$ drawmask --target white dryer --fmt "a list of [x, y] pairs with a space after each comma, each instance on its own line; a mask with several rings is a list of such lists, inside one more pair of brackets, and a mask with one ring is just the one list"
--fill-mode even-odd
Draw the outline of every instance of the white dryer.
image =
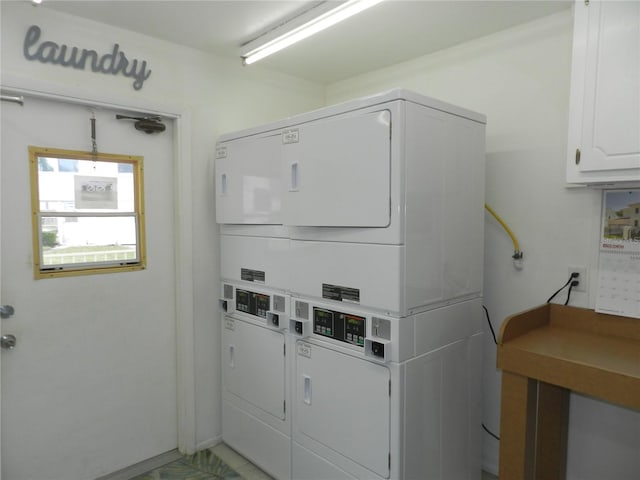
[[223, 235], [250, 236], [290, 239], [288, 290], [295, 294], [320, 299], [354, 303], [392, 315], [403, 316], [482, 295], [485, 116], [401, 89], [291, 117], [270, 125], [225, 135], [219, 139], [216, 164], [217, 216]]
[[402, 318], [387, 317], [361, 308], [336, 308], [335, 303], [293, 297], [291, 325], [300, 322], [308, 326], [306, 336], [300, 335], [291, 358], [293, 378], [292, 477], [297, 480], [339, 479], [409, 479], [460, 480], [479, 479], [481, 474], [481, 372], [482, 354], [481, 301], [476, 299]]
[[291, 351], [291, 338], [287, 333], [289, 318], [289, 296], [264, 288], [228, 283], [224, 283], [221, 304], [224, 313], [221, 332], [222, 356], [222, 433], [224, 441], [277, 479], [290, 479], [290, 442], [291, 416], [287, 410], [287, 400], [290, 396], [290, 363], [287, 359], [287, 350]]
[[[216, 151], [216, 215], [221, 231], [223, 303], [229, 310], [223, 324], [223, 439], [278, 479], [467, 479], [480, 477], [480, 390], [484, 193], [484, 115], [400, 89], [291, 117], [275, 123], [221, 136]], [[291, 296], [286, 318], [277, 315], [278, 326], [236, 306], [239, 289], [253, 294]], [[257, 377], [273, 375], [268, 384], [278, 387], [262, 396]], [[285, 385], [282, 416], [278, 410], [281, 374]], [[284, 448], [289, 433], [289, 451], [275, 465], [270, 464]], [[280, 344], [289, 353], [283, 366], [277, 352]]]

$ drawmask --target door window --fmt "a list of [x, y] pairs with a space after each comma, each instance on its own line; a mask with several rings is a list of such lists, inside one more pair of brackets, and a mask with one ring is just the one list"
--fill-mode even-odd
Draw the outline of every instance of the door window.
[[30, 154], [34, 265], [34, 273], [37, 278], [137, 270], [145, 268], [146, 261], [144, 235], [143, 180], [143, 157], [62, 150], [31, 146], [29, 150]]

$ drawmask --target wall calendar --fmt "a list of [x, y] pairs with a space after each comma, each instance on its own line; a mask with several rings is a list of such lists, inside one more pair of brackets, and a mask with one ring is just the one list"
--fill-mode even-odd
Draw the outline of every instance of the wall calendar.
[[640, 318], [640, 189], [626, 190], [603, 190], [603, 201], [601, 229], [600, 235], [597, 296], [595, 308], [597, 312]]

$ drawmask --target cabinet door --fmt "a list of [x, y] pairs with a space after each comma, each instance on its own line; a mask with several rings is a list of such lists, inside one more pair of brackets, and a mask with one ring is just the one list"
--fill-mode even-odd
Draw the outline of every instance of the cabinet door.
[[223, 322], [223, 388], [228, 392], [236, 396], [279, 419], [284, 419], [285, 383], [285, 362], [284, 355], [285, 341], [283, 333], [252, 324], [226, 315]]
[[216, 219], [218, 223], [227, 224], [281, 224], [281, 196], [282, 190], [280, 177], [281, 171], [281, 138], [279, 133], [246, 137], [222, 143], [216, 148]]
[[296, 360], [294, 435], [302, 435], [331, 449], [385, 478], [389, 477], [390, 429], [390, 399], [389, 390], [390, 372], [386, 367], [315, 345], [299, 342]]
[[569, 181], [640, 181], [640, 2], [607, 2], [593, 1], [586, 5], [582, 2], [576, 2], [576, 20], [574, 34], [574, 59], [572, 83], [572, 103], [570, 135], [569, 151]]
[[296, 126], [283, 133], [283, 177], [286, 183], [284, 190], [285, 199], [284, 220], [285, 225], [335, 227], [386, 227], [390, 221], [390, 149], [391, 115], [388, 110], [356, 114], [351, 114], [314, 121]]

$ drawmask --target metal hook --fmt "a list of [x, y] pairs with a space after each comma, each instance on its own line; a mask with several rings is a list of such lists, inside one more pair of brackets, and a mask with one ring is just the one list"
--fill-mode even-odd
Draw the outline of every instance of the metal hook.
[[97, 156], [98, 152], [97, 148], [96, 131], [96, 121], [95, 114], [92, 110], [92, 115], [90, 120], [91, 126], [92, 151], [93, 155]]

